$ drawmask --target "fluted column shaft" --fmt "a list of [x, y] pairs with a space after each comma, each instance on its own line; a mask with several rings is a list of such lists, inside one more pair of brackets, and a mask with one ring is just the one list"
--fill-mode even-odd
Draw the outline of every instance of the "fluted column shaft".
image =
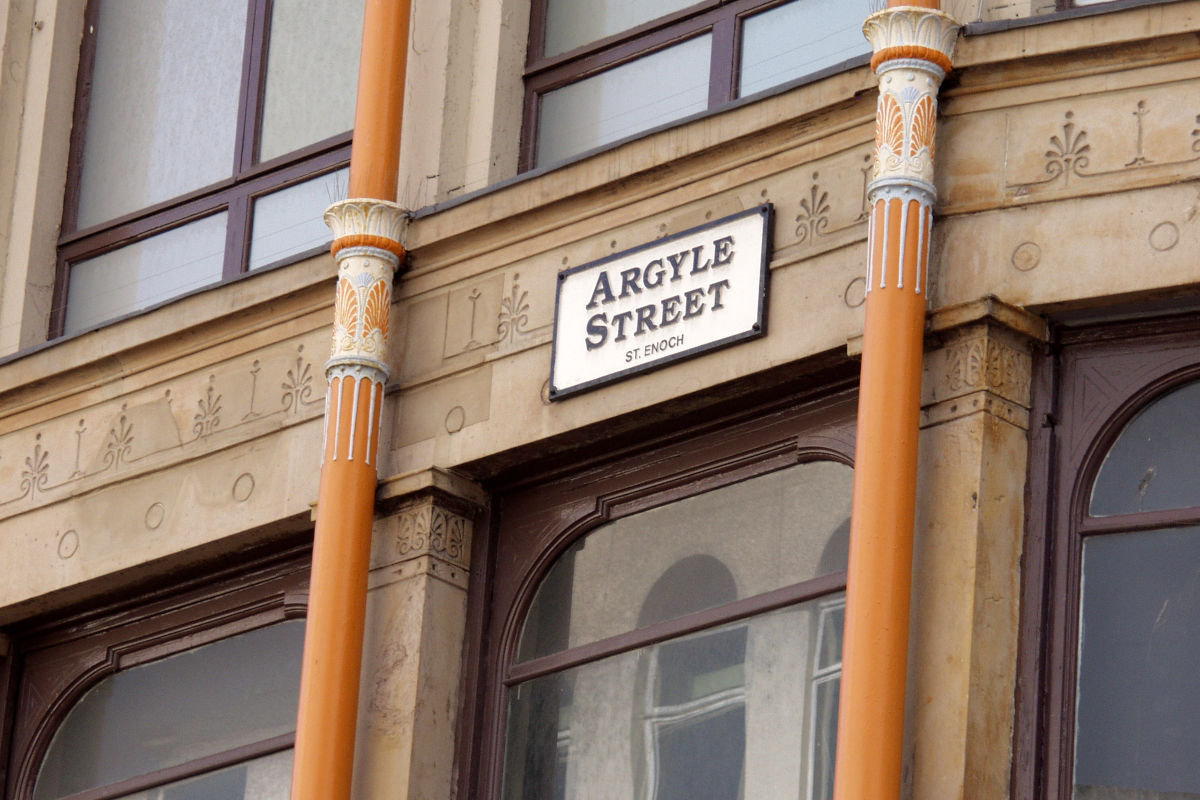
[[872, 63], [879, 77], [875, 159], [868, 197], [871, 208], [868, 244], [866, 319], [864, 326], [851, 539], [834, 800], [896, 800], [900, 792], [913, 541], [923, 341], [934, 186], [933, 161], [938, 89], [948, 69], [958, 26], [950, 17], [925, 4], [892, 7], [868, 17], [863, 30], [876, 50]]

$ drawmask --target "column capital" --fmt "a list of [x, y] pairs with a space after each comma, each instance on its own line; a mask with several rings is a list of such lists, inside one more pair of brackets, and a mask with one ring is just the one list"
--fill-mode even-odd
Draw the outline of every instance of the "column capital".
[[391, 288], [395, 273], [405, 254], [403, 244], [408, 222], [408, 212], [397, 204], [382, 200], [352, 198], [333, 203], [323, 217], [335, 236], [332, 251], [339, 265], [331, 353], [326, 369], [329, 379], [342, 376], [368, 377], [381, 383], [387, 380], [386, 348], [389, 332], [391, 305]]
[[406, 253], [403, 244], [406, 237], [409, 212], [398, 204], [382, 200], [366, 198], [350, 198], [333, 203], [328, 207], [323, 218], [334, 234], [333, 253], [337, 258], [343, 249], [354, 247], [374, 247], [391, 253], [396, 259], [395, 268]]
[[943, 74], [951, 70], [951, 60], [960, 25], [953, 17], [939, 10], [912, 6], [899, 6], [885, 9], [868, 16], [863, 26], [863, 32], [874, 48], [871, 65], [877, 72], [888, 69], [887, 62], [897, 60], [930, 62], [938, 66]]

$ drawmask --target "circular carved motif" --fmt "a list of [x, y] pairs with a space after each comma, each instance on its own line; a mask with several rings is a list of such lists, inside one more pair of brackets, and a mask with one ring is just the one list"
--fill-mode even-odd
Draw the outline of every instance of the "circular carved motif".
[[1158, 251], [1166, 251], [1171, 249], [1176, 246], [1179, 240], [1179, 229], [1173, 222], [1165, 221], [1155, 226], [1149, 234], [1149, 243], [1152, 248]]
[[1040, 262], [1041, 254], [1040, 246], [1033, 242], [1026, 241], [1018, 245], [1014, 250], [1011, 257], [1011, 263], [1018, 271], [1029, 271], [1037, 267]]
[[165, 518], [165, 508], [162, 503], [156, 502], [149, 506], [145, 514], [144, 521], [147, 529], [154, 530], [160, 527]]
[[866, 295], [866, 282], [865, 277], [860, 276], [853, 279], [846, 287], [843, 298], [847, 307], [852, 308], [857, 308], [861, 306], [865, 303]]
[[58, 554], [61, 559], [69, 559], [77, 552], [79, 545], [79, 537], [76, 531], [72, 529], [64, 532], [60, 537], [57, 550]]
[[465, 410], [460, 406], [454, 406], [448, 413], [445, 419], [445, 428], [447, 432], [452, 434], [461, 430], [465, 424]]
[[243, 473], [235, 479], [232, 489], [232, 495], [236, 502], [243, 502], [249, 498], [255, 487], [255, 478], [249, 473]]
[[543, 384], [540, 391], [541, 402], [545, 405], [550, 405], [550, 381], [547, 379]]

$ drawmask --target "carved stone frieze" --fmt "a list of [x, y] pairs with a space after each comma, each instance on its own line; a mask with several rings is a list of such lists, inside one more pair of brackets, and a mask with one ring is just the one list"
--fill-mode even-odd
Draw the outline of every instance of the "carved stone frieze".
[[923, 399], [927, 418], [939, 418], [977, 411], [987, 411], [1007, 419], [1023, 416], [1030, 404], [1030, 387], [1032, 371], [1032, 341], [995, 323], [979, 322], [945, 333], [942, 338], [943, 346], [926, 354]]
[[950, 393], [981, 389], [1015, 399], [1028, 382], [1030, 373], [1028, 356], [1007, 345], [991, 339], [975, 339], [955, 346], [948, 353], [947, 364], [948, 368], [944, 377], [946, 389]]
[[[273, 429], [304, 422], [321, 411], [325, 386], [305, 347], [325, 335], [317, 330], [301, 339], [284, 340], [265, 348], [220, 361], [145, 389], [118, 396], [0, 436], [0, 519], [164, 467]], [[271, 393], [268, 379], [281, 389]]]
[[[1143, 174], [1176, 175], [1200, 159], [1200, 115], [1194, 115], [1194, 108], [1182, 111], [1157, 93], [1147, 92], [1145, 97], [1114, 100], [1105, 98], [1085, 103], [1077, 99], [1072, 108], [1065, 109], [1057, 126], [1043, 140], [1021, 141], [1022, 147], [1045, 148], [1040, 155], [1042, 176], [1006, 184], [1006, 192], [1015, 199], [1050, 190], [1066, 191], [1100, 179]], [[1031, 164], [1038, 156], [1032, 149], [1015, 161]], [[1078, 114], [1074, 105], [1078, 105], [1087, 112]]]
[[403, 503], [394, 514], [377, 523], [372, 564], [373, 568], [400, 563], [427, 556], [455, 565], [464, 570], [468, 569], [473, 523], [469, 511], [460, 503], [444, 498], [439, 493], [423, 493], [419, 497]]

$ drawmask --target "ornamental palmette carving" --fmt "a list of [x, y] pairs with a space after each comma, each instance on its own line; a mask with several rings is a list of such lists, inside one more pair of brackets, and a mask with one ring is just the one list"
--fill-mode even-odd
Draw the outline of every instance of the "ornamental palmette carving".
[[876, 120], [875, 159], [872, 171], [872, 184], [894, 181], [924, 185], [932, 192], [934, 147], [937, 113], [937, 92], [949, 66], [959, 27], [953, 18], [939, 11], [908, 7], [897, 7], [878, 12], [867, 19], [863, 29], [876, 51], [872, 61], [880, 76], [880, 94]]
[[445, 508], [430, 499], [404, 509], [397, 516], [395, 538], [396, 552], [401, 561], [428, 555], [451, 562], [465, 568], [469, 560], [469, 547], [471, 532], [471, 522], [467, 517]]
[[[350, 199], [333, 204], [326, 212], [325, 220], [334, 234], [339, 274], [335, 298], [335, 310], [329, 368], [367, 369], [379, 380], [385, 380], [388, 371], [385, 360], [389, 329], [392, 280], [399, 263], [399, 245], [407, 226], [407, 212], [396, 204], [385, 201]], [[337, 250], [337, 242], [345, 245]]]

